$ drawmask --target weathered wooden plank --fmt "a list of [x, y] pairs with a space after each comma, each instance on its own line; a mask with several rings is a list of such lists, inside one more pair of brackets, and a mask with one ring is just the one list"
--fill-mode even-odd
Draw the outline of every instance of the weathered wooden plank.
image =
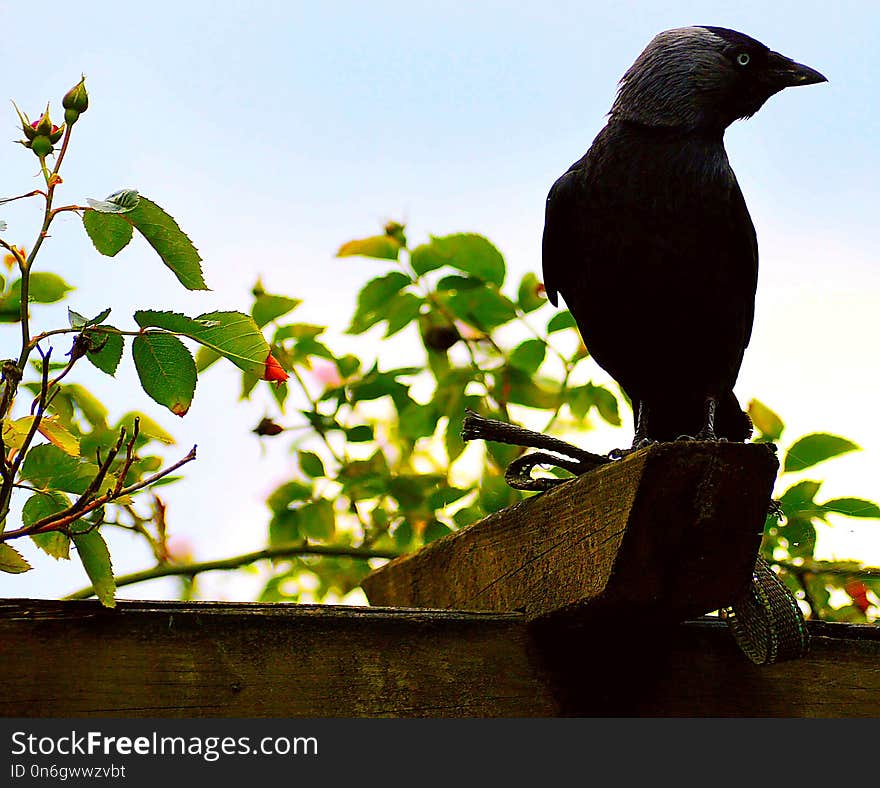
[[0, 603], [0, 671], [4, 677], [0, 713], [3, 717], [376, 717], [699, 716], [880, 717], [880, 627], [809, 623], [813, 648], [805, 659], [761, 667], [753, 666], [738, 651], [725, 624], [705, 621], [663, 626], [633, 619], [616, 626], [544, 621], [528, 624], [524, 615], [272, 604], [121, 602], [116, 610], [105, 610], [95, 601], [8, 600]]
[[436, 541], [414, 554], [393, 560], [367, 577], [362, 584], [371, 602], [376, 605], [506, 611], [521, 610], [531, 619], [549, 615], [639, 614], [681, 619], [700, 615], [728, 604], [748, 585], [754, 564], [778, 465], [772, 446], [757, 444], [682, 442], [655, 445], [598, 469]]
[[519, 616], [415, 611], [386, 611], [364, 608], [275, 604], [120, 602], [115, 610], [104, 609], [94, 601], [9, 600], [0, 603], [0, 670], [3, 676], [0, 715], [7, 717], [52, 716], [266, 717], [485, 716], [552, 715], [559, 711], [546, 683], [528, 656], [527, 635]]

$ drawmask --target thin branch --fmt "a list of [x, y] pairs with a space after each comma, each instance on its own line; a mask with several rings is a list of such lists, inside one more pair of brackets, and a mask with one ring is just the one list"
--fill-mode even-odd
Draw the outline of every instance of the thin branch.
[[196, 458], [196, 449], [195, 445], [184, 458], [150, 477], [120, 490], [110, 490], [81, 508], [75, 510], [77, 503], [63, 511], [46, 517], [30, 525], [0, 534], [0, 542], [29, 535], [51, 531], [63, 530], [73, 522], [118, 498], [129, 495], [154, 483]]
[[47, 196], [46, 193], [39, 189], [34, 190], [24, 194], [13, 197], [0, 199], [0, 205], [34, 196], [41, 195], [45, 198]]
[[[179, 576], [191, 578], [203, 572], [222, 570], [236, 570], [260, 561], [307, 555], [362, 558], [393, 558], [400, 554], [392, 551], [374, 550], [356, 547], [337, 547], [326, 545], [310, 545], [307, 541], [290, 545], [282, 545], [230, 558], [191, 564], [163, 564], [150, 569], [117, 577], [115, 581], [117, 588], [162, 577]], [[88, 587], [68, 595], [65, 599], [85, 599], [94, 595], [94, 588]]]

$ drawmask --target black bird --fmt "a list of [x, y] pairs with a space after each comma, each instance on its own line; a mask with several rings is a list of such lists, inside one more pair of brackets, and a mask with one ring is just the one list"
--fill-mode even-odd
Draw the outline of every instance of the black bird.
[[723, 144], [724, 131], [733, 121], [754, 115], [769, 97], [785, 88], [828, 81], [818, 72], [783, 56], [744, 34], [720, 27], [695, 26], [665, 31], [656, 36], [624, 75], [606, 125], [585, 155], [554, 183], [547, 199], [543, 246], [543, 268], [546, 292], [554, 306], [561, 293], [592, 356], [620, 385], [631, 400], [636, 418], [635, 449], [651, 440], [674, 440], [680, 436], [745, 441], [751, 435], [751, 423], [732, 392], [752, 330], [758, 263], [756, 232]]

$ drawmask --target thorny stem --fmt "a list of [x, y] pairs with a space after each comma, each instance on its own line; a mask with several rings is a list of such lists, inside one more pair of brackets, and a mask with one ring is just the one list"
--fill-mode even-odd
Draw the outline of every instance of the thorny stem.
[[[356, 547], [340, 547], [309, 544], [307, 540], [289, 545], [282, 545], [225, 559], [189, 564], [162, 564], [151, 569], [117, 577], [115, 581], [116, 588], [162, 577], [179, 576], [191, 578], [203, 572], [221, 570], [236, 570], [260, 561], [304, 555], [311, 555], [362, 558], [393, 558], [400, 554], [393, 551], [374, 550]], [[94, 588], [88, 587], [68, 595], [65, 599], [85, 599], [94, 595]]]
[[[127, 487], [121, 487], [118, 481], [113, 490], [108, 490], [105, 494], [95, 498], [85, 505], [80, 505], [83, 497], [66, 510], [53, 514], [35, 522], [31, 525], [0, 534], [0, 542], [29, 535], [51, 531], [64, 531], [72, 522], [118, 498], [129, 495], [152, 484], [173, 472], [183, 465], [195, 459], [196, 455], [195, 445], [186, 456], [174, 464], [151, 476]], [[123, 473], [119, 479], [125, 478]]]

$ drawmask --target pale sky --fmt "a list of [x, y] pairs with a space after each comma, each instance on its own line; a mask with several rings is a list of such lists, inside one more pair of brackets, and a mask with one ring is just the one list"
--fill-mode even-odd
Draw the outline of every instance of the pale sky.
[[[432, 234], [471, 231], [487, 235], [506, 256], [512, 281], [539, 268], [544, 199], [552, 181], [587, 150], [613, 100], [617, 80], [654, 34], [670, 27], [704, 24], [735, 28], [826, 74], [829, 84], [785, 91], [727, 133], [727, 147], [759, 235], [761, 266], [756, 324], [737, 389], [743, 403], [755, 396], [777, 410], [788, 423], [787, 438], [814, 431], [832, 431], [857, 441], [864, 450], [818, 467], [809, 476], [828, 480], [819, 500], [846, 495], [880, 499], [880, 428], [875, 410], [879, 380], [876, 343], [880, 330], [880, 230], [877, 219], [880, 123], [876, 50], [880, 13], [874, 2], [727, 2], [522, 2], [190, 2], [56, 4], [48, 12], [21, 2], [0, 2], [4, 62], [0, 99], [14, 99], [33, 119], [85, 73], [92, 104], [76, 129], [60, 199], [76, 202], [133, 186], [172, 212], [200, 249], [211, 293], [185, 293], [141, 241], [111, 260], [97, 256], [72, 215], [57, 225], [43, 262], [78, 287], [69, 305], [87, 315], [111, 305], [117, 325], [129, 327], [134, 309], [156, 307], [196, 314], [220, 308], [247, 310], [249, 289], [260, 275], [269, 290], [305, 299], [296, 317], [343, 330], [360, 286], [380, 269], [368, 261], [334, 258], [335, 249], [347, 239], [373, 234], [389, 218], [406, 221], [412, 242]], [[173, 530], [191, 539], [201, 560], [260, 548], [266, 540], [265, 495], [287, 475], [292, 459], [285, 449], [264, 453], [249, 431], [266, 410], [264, 403], [238, 404], [238, 373], [217, 368], [201, 381], [189, 416], [178, 421], [131, 385], [83, 367], [76, 380], [100, 393], [115, 415], [136, 408], [148, 413], [180, 439], [179, 455], [198, 442], [200, 454], [183, 483], [165, 489]], [[37, 570], [20, 576], [0, 575], [2, 596], [58, 596], [84, 584], [78, 561], [65, 567], [22, 544]], [[880, 564], [880, 522], [845, 520], [820, 540], [822, 554]], [[1, 194], [21, 193], [35, 183], [35, 159], [18, 145], [0, 143]], [[36, 217], [26, 204], [0, 207], [16, 242], [31, 245]], [[207, 596], [246, 598], [260, 583], [216, 574], [203, 580]], [[144, 568], [150, 560], [123, 537], [110, 543], [118, 572]], [[166, 581], [124, 590], [122, 595], [159, 597], [175, 591]], [[35, 307], [34, 321], [45, 328], [64, 320], [64, 311]], [[0, 326], [0, 358], [16, 354], [16, 332]], [[6, 140], [16, 139], [14, 111], [6, 104]], [[117, 377], [134, 374], [129, 361]]]

